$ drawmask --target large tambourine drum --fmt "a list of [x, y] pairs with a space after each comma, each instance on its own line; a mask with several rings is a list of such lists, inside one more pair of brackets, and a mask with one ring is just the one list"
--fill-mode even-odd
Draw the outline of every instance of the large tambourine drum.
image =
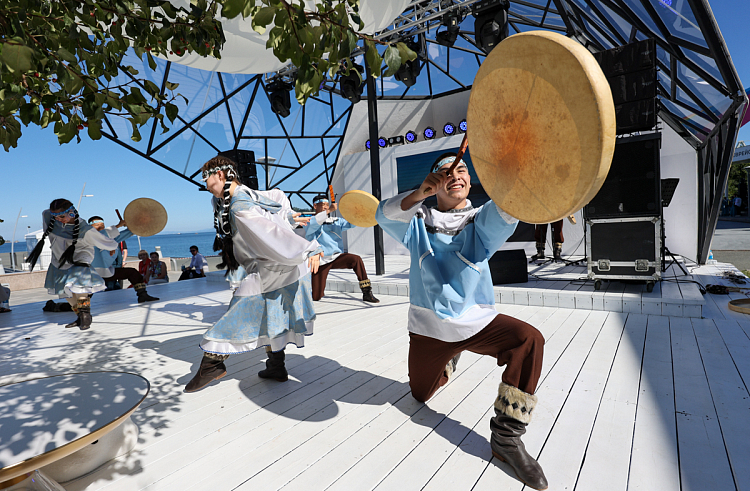
[[123, 216], [129, 230], [135, 235], [143, 237], [151, 236], [160, 232], [165, 228], [168, 218], [166, 210], [159, 202], [149, 198], [139, 198], [130, 202], [124, 211]]
[[542, 31], [515, 34], [498, 44], [487, 57], [478, 71], [473, 84], [467, 115], [469, 146], [472, 162], [485, 191], [496, 204], [513, 217], [528, 223], [550, 223], [568, 216], [579, 210], [595, 196], [606, 178], [614, 151], [616, 132], [615, 110], [610, 87], [602, 71], [591, 53], [578, 43], [560, 34]]
[[369, 193], [359, 190], [350, 190], [340, 197], [338, 208], [343, 218], [353, 225], [360, 227], [371, 227], [377, 225], [376, 217], [376, 212], [379, 204], [379, 200]]

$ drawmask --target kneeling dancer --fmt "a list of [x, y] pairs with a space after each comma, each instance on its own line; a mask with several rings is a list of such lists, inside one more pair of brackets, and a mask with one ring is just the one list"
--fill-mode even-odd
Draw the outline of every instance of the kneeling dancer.
[[66, 325], [66, 328], [77, 327], [81, 330], [86, 330], [91, 326], [90, 299], [91, 294], [106, 289], [105, 283], [101, 276], [94, 271], [91, 266], [96, 248], [113, 252], [119, 244], [107, 236], [99, 233], [84, 221], [80, 220], [78, 213], [70, 201], [63, 199], [56, 199], [50, 203], [49, 209], [43, 212], [44, 235], [27, 258], [32, 270], [42, 252], [44, 241], [48, 236], [51, 242], [50, 246], [52, 257], [45, 279], [45, 286], [50, 294], [55, 294], [67, 300], [77, 315], [76, 321]]
[[225, 361], [230, 354], [246, 352], [265, 345], [268, 356], [265, 369], [259, 372], [259, 377], [282, 381], [289, 379], [285, 364], [285, 347], [289, 342], [303, 348], [305, 335], [311, 335], [315, 316], [310, 283], [310, 271], [317, 271], [322, 250], [316, 241], [308, 242], [293, 231], [292, 223], [304, 220], [296, 218], [284, 193], [277, 189], [269, 191], [255, 191], [239, 183], [236, 164], [226, 157], [218, 156], [208, 161], [202, 168], [206, 188], [213, 194], [214, 222], [217, 234], [213, 249], [221, 250], [222, 262], [218, 267], [227, 266], [232, 284], [238, 284], [227, 312], [215, 325], [206, 332], [200, 345], [204, 353], [198, 372], [185, 388], [185, 392], [193, 392], [226, 375]]
[[[492, 202], [475, 209], [467, 198], [470, 187], [470, 176], [462, 159], [451, 173], [450, 168], [457, 154], [449, 153], [440, 156], [418, 190], [398, 195], [380, 203], [376, 217], [383, 229], [409, 249], [411, 258], [409, 283], [410, 301], [408, 324], [410, 339], [408, 367], [412, 396], [423, 402], [429, 400], [438, 388], [446, 384], [455, 370], [461, 352], [467, 350], [496, 358], [499, 366], [506, 365], [495, 404], [495, 416], [491, 420], [491, 448], [494, 456], [510, 465], [523, 483], [535, 489], [547, 489], [547, 482], [541, 467], [527, 452], [520, 438], [525, 432], [537, 402], [534, 393], [541, 373], [544, 339], [538, 330], [523, 321], [498, 313], [494, 308], [494, 292], [487, 261], [515, 230], [517, 222]], [[432, 194], [437, 196], [437, 208], [428, 208], [421, 202]]]

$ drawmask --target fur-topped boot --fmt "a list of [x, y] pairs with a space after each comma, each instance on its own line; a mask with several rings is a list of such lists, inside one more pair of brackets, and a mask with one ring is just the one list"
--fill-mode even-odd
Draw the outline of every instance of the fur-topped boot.
[[266, 350], [268, 358], [266, 361], [266, 369], [259, 371], [258, 376], [262, 378], [271, 379], [281, 382], [284, 382], [288, 380], [288, 373], [285, 367], [285, 354], [284, 349], [274, 353], [269, 346], [267, 346]]
[[528, 454], [520, 437], [525, 434], [527, 424], [531, 421], [532, 413], [537, 402], [537, 397], [505, 383], [500, 383], [498, 397], [495, 403], [495, 412], [496, 416], [491, 419], [491, 447], [493, 456], [509, 464], [513, 469], [519, 480], [531, 488], [539, 490], [547, 489], [548, 485], [544, 472], [538, 462]]
[[560, 242], [555, 242], [553, 245], [553, 258], [555, 262], [562, 262], [562, 256], [561, 258], [562, 249], [562, 245], [564, 245]]
[[546, 259], [545, 258], [545, 242], [536, 242], [536, 246], [537, 254], [531, 257], [531, 261], [542, 260]]
[[371, 282], [368, 278], [359, 282], [360, 288], [363, 294], [363, 302], [378, 303], [381, 301], [373, 296]]
[[147, 292], [145, 283], [139, 283], [134, 285], [135, 290], [137, 295], [138, 303], [153, 301], [157, 301], [160, 299], [155, 297], [150, 296]]
[[92, 319], [90, 311], [90, 297], [86, 296], [77, 298], [77, 305], [73, 307], [73, 311], [75, 311], [77, 315], [77, 320], [65, 326], [66, 328], [79, 327], [80, 330], [86, 330], [91, 327]]

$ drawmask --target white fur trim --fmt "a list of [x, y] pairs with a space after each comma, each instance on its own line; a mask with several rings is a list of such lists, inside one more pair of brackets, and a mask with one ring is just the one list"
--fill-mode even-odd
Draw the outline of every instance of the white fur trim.
[[495, 408], [504, 414], [521, 422], [526, 424], [530, 423], [532, 417], [532, 413], [537, 403], [537, 397], [524, 392], [517, 388], [503, 382], [499, 386], [498, 393], [498, 397], [495, 402]]

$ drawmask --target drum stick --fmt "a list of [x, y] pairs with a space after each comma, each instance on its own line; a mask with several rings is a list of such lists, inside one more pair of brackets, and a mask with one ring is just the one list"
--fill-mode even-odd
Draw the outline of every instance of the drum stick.
[[116, 211], [117, 216], [120, 221], [124, 220], [123, 219], [119, 211], [119, 209], [114, 210]]
[[335, 203], [335, 196], [332, 185], [329, 185], [329, 193], [331, 201], [331, 203]]
[[[454, 161], [449, 168], [446, 175], [450, 175], [454, 170], [461, 160], [468, 146], [468, 133], [464, 133], [464, 136], [461, 145]], [[432, 188], [428, 188], [425, 190], [425, 194], [432, 192]]]

